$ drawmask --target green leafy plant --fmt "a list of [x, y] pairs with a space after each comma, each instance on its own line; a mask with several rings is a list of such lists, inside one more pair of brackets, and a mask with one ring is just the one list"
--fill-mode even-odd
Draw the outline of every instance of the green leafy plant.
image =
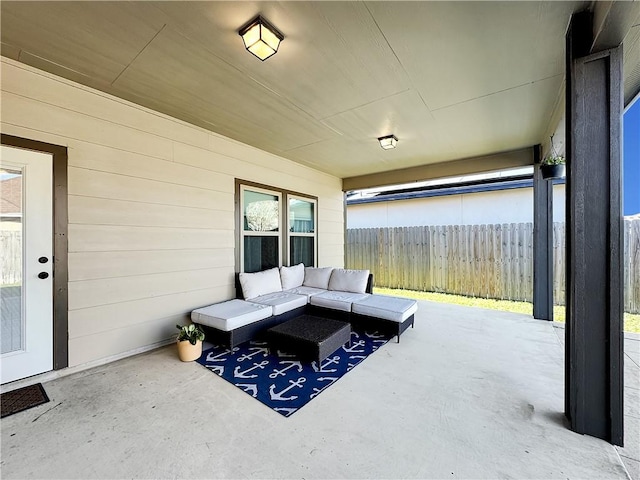
[[542, 164], [547, 165], [560, 165], [565, 164], [565, 157], [564, 157], [560, 155], [549, 155], [543, 160]]
[[205, 339], [205, 335], [199, 326], [194, 324], [190, 324], [185, 326], [177, 325], [175, 326], [181, 331], [178, 335], [178, 341], [189, 341], [192, 345], [196, 345], [198, 340], [202, 341]]
[[553, 144], [553, 134], [550, 138], [550, 151], [549, 153], [542, 162], [542, 165], [561, 165], [565, 164], [565, 157], [557, 153]]

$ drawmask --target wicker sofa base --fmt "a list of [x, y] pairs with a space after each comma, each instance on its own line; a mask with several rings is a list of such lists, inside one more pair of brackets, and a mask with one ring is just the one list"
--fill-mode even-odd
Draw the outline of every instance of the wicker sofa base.
[[213, 343], [219, 343], [232, 348], [240, 344], [261, 336], [269, 329], [291, 319], [305, 314], [338, 320], [349, 323], [356, 327], [368, 327], [372, 326], [384, 333], [397, 336], [397, 342], [400, 343], [400, 336], [410, 327], [414, 327], [414, 314], [402, 322], [397, 322], [375, 317], [361, 315], [308, 304], [304, 307], [300, 307], [280, 315], [270, 317], [230, 331], [224, 331], [203, 325], [207, 340]]
[[268, 329], [296, 317], [305, 314], [306, 307], [300, 307], [279, 315], [269, 317], [229, 331], [220, 330], [209, 326], [201, 325], [204, 330], [207, 341], [214, 343], [219, 343], [233, 349], [237, 345], [261, 336]]

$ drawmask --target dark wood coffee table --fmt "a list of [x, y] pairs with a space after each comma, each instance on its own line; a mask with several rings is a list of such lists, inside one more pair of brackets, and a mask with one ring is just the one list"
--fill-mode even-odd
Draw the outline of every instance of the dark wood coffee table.
[[309, 315], [301, 315], [272, 328], [267, 331], [267, 339], [272, 346], [298, 355], [303, 358], [317, 361], [318, 365], [331, 354], [350, 340], [351, 334], [351, 324], [342, 321]]

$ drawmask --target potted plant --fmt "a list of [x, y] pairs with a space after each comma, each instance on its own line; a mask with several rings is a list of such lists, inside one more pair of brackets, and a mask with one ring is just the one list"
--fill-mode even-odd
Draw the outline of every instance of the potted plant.
[[553, 143], [553, 134], [551, 137], [551, 150], [548, 156], [541, 162], [541, 171], [543, 179], [548, 179], [561, 178], [565, 176], [565, 157], [558, 154], [555, 149]]
[[182, 326], [177, 324], [176, 326], [180, 331], [177, 338], [178, 353], [181, 361], [186, 362], [195, 360], [201, 356], [202, 352], [202, 342], [205, 337], [204, 333], [199, 326], [192, 324]]

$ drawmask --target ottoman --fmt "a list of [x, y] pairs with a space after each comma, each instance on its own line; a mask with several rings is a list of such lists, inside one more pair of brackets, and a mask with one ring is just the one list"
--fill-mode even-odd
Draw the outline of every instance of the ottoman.
[[191, 312], [191, 321], [203, 326], [208, 340], [220, 342], [232, 348], [241, 343], [250, 339], [261, 330], [269, 327], [271, 325], [261, 325], [264, 321], [272, 316], [273, 306], [253, 303], [237, 299], [231, 300], [196, 309]]
[[351, 327], [349, 323], [336, 320], [308, 315], [301, 315], [268, 330], [268, 341], [275, 346], [297, 354], [301, 357], [316, 361], [319, 368], [323, 360], [345, 344], [350, 341], [351, 333]]
[[414, 315], [417, 310], [417, 302], [411, 299], [373, 294], [366, 298], [354, 301], [352, 305], [352, 319], [365, 325], [375, 323], [385, 330], [390, 331], [397, 336], [397, 341], [400, 342], [400, 335], [410, 326], [414, 327]]

